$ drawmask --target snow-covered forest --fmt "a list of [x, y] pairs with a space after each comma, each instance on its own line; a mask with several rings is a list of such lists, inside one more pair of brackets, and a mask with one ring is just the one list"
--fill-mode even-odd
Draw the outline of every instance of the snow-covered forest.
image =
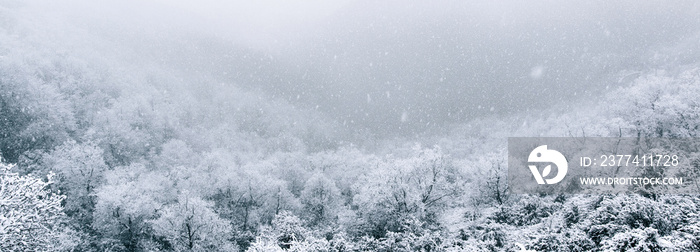
[[[507, 138], [537, 136], [570, 137], [640, 137], [697, 138], [700, 131], [700, 5], [693, 1], [593, 1], [574, 4], [555, 1], [474, 1], [378, 2], [357, 0], [335, 1], [168, 1], [0, 0], [0, 251], [520, 251], [700, 251], [700, 197], [696, 195], [668, 195], [642, 189], [614, 195], [545, 194], [537, 195], [512, 194], [507, 187]], [[687, 177], [700, 176], [700, 153], [684, 153]]]

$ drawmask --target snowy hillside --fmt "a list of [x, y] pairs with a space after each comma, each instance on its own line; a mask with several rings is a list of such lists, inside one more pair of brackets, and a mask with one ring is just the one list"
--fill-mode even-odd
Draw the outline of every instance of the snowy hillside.
[[[700, 7], [697, 3], [633, 2], [565, 4], [547, 1], [532, 3], [439, 1], [433, 4], [420, 3], [353, 1], [285, 3], [273, 1], [252, 2], [84, 1], [0, 0], [0, 251], [516, 251], [521, 247], [538, 251], [700, 251], [700, 198], [696, 195], [670, 195], [643, 188], [621, 194], [515, 194], [508, 189], [508, 137], [580, 137], [697, 138], [700, 133]], [[700, 176], [700, 154], [690, 151], [684, 153], [684, 177]]]

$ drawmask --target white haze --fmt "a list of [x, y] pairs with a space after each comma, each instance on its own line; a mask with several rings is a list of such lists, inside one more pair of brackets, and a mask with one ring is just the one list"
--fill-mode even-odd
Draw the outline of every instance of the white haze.
[[[45, 29], [46, 37], [53, 50], [86, 53], [95, 58], [106, 57], [122, 63], [118, 67], [155, 65], [184, 77], [201, 76], [206, 79], [264, 93], [272, 97], [286, 100], [301, 108], [317, 110], [351, 131], [368, 131], [380, 136], [410, 136], [464, 122], [480, 116], [513, 114], [533, 109], [542, 109], [571, 102], [594, 100], [613, 85], [624, 85], [624, 74], [691, 63], [697, 61], [700, 6], [694, 1], [678, 1], [672, 5], [658, 1], [590, 1], [571, 3], [556, 1], [297, 1], [160, 1], [5, 1], [4, 6], [13, 6], [36, 22], [35, 29]], [[205, 90], [216, 87], [198, 82], [192, 82]], [[684, 50], [683, 57], [669, 52]]]

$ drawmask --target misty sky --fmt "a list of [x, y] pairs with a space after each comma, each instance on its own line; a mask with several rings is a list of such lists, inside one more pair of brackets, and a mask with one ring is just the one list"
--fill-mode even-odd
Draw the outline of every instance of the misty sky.
[[[318, 110], [351, 129], [368, 129], [380, 135], [413, 134], [491, 114], [509, 114], [582, 100], [590, 100], [624, 82], [619, 81], [625, 74], [684, 63], [680, 57], [663, 54], [668, 47], [688, 47], [688, 54], [696, 55], [698, 39], [700, 8], [694, 1], [677, 2], [672, 7], [657, 1], [590, 2], [571, 4], [558, 1], [391, 1], [230, 1], [153, 1], [73, 1], [58, 3], [35, 1], [29, 4], [36, 13], [77, 27], [86, 33], [113, 43], [115, 51], [129, 50], [134, 53], [123, 56], [125, 62], [150, 62], [184, 75], [206, 75], [208, 79], [262, 92], [276, 98], [287, 100], [300, 107]], [[204, 83], [191, 83], [202, 88], [215, 88]]]

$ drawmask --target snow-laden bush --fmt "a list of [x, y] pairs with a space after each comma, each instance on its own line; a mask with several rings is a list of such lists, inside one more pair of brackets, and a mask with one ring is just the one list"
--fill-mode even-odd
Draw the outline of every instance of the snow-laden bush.
[[646, 228], [644, 229], [633, 229], [626, 232], [615, 234], [613, 238], [604, 242], [602, 246], [602, 251], [643, 251], [647, 252], [662, 251], [661, 247], [658, 243], [658, 231], [653, 228]]
[[536, 251], [568, 251], [572, 252], [581, 251], [588, 251], [594, 248], [595, 246], [594, 242], [589, 238], [587, 234], [578, 229], [572, 229], [559, 233], [551, 233], [540, 236], [534, 241], [533, 245], [527, 247]]
[[488, 221], [485, 223], [483, 223], [470, 227], [470, 229], [467, 233], [469, 238], [467, 238], [468, 243], [477, 243], [483, 248], [487, 248], [490, 250], [497, 250], [504, 247], [507, 241], [507, 234], [505, 230], [506, 226], [498, 223]]
[[0, 163], [0, 251], [43, 251], [58, 250], [65, 239], [62, 235], [63, 228], [61, 224], [65, 217], [61, 203], [65, 198], [65, 196], [55, 194], [47, 189], [52, 182], [53, 173], [49, 173], [47, 181], [29, 175], [21, 176], [10, 171], [14, 166]]
[[500, 211], [495, 212], [491, 218], [499, 223], [512, 225], [515, 226], [520, 226], [536, 224], [540, 222], [541, 220], [550, 216], [559, 209], [562, 208], [560, 203], [553, 202], [551, 199], [534, 196], [524, 196], [514, 203], [515, 204], [500, 207]]
[[302, 220], [288, 211], [282, 211], [274, 217], [271, 226], [262, 227], [260, 234], [247, 250], [248, 251], [323, 251], [327, 250], [328, 242], [324, 240], [318, 239], [312, 236], [311, 232], [305, 228]]

